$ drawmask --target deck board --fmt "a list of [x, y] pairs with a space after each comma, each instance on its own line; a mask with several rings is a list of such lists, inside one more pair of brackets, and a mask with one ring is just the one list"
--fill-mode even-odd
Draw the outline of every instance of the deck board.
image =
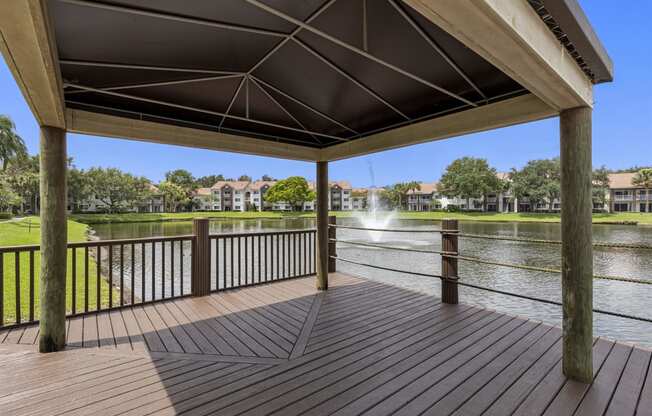
[[312, 278], [301, 278], [211, 294], [200, 298], [183, 298], [69, 318], [66, 351], [44, 355], [35, 352], [39, 328], [35, 325], [0, 331], [0, 373], [16, 381], [0, 386], [0, 414], [140, 415], [144, 414], [297, 415], [502, 415], [506, 414], [551, 415], [650, 415], [652, 407], [652, 352], [646, 349], [599, 338], [594, 343], [594, 382], [588, 385], [567, 380], [561, 372], [561, 329], [544, 324], [468, 305], [444, 305], [437, 298], [380, 283], [340, 274], [333, 274], [328, 292], [317, 292]]

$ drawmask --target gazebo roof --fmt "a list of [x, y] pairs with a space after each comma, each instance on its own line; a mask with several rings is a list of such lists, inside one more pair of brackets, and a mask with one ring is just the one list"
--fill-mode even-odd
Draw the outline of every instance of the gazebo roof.
[[[325, 0], [264, 2], [256, 0], [191, 1], [133, 0], [94, 1], [84, 0], [28, 1], [9, 4], [0, 24], [3, 36], [2, 50], [41, 124], [65, 127], [70, 131], [308, 160], [332, 160], [434, 139], [554, 116], [562, 109], [592, 104], [591, 83], [611, 79], [611, 63], [574, 0], [516, 2], [509, 5], [496, 0], [472, 2], [413, 0]], [[565, 22], [566, 32], [557, 22]]]

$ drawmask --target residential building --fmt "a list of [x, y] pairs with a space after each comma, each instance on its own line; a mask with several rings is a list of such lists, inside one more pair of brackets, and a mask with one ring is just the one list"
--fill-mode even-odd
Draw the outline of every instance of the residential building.
[[351, 191], [351, 209], [356, 211], [361, 210], [366, 210], [369, 205], [368, 201], [369, 195], [368, 189], [362, 188], [353, 188]]
[[407, 209], [410, 211], [431, 211], [437, 209], [441, 209], [441, 199], [436, 199], [434, 195], [437, 195], [437, 188], [438, 184], [436, 182], [432, 183], [421, 183], [420, 188], [408, 191], [407, 196]]
[[609, 206], [611, 212], [652, 212], [652, 189], [647, 189], [631, 184], [636, 173], [631, 173], [619, 173], [609, 174], [610, 187], [609, 198]]
[[213, 206], [213, 199], [212, 188], [202, 187], [204, 188], [199, 188], [194, 191], [192, 196], [193, 204], [193, 211], [208, 211], [212, 210]]

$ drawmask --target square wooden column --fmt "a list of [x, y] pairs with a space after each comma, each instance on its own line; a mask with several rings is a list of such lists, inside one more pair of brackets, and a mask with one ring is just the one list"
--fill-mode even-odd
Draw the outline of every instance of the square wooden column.
[[45, 126], [41, 128], [40, 145], [40, 202], [41, 234], [40, 313], [39, 352], [52, 352], [60, 350], [64, 347], [66, 335], [66, 290], [67, 260], [67, 228], [66, 139], [66, 133], [63, 129]]
[[592, 346], [593, 342], [592, 323], [593, 258], [592, 245], [592, 158], [591, 108], [580, 107], [562, 111], [560, 117], [561, 201], [562, 271], [563, 335], [563, 372], [569, 378], [587, 383], [593, 380], [592, 357]]
[[328, 219], [328, 162], [324, 161], [320, 161], [316, 163], [316, 189], [317, 193], [316, 206], [317, 250], [316, 263], [317, 271], [316, 286], [318, 290], [328, 290], [329, 254]]

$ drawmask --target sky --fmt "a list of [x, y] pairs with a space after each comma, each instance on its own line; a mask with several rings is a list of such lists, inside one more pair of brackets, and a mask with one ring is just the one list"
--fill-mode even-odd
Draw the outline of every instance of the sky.
[[[652, 26], [649, 21], [652, 10], [652, 0], [581, 0], [580, 3], [614, 63], [615, 79], [613, 83], [599, 84], [594, 89], [593, 136], [593, 165], [617, 169], [639, 165], [652, 165]], [[332, 180], [349, 180], [355, 187], [378, 186], [412, 180], [428, 182], [437, 180], [450, 162], [459, 157], [468, 156], [484, 158], [500, 172], [523, 166], [528, 160], [554, 157], [559, 154], [558, 118], [536, 122], [388, 151], [331, 163], [328, 174]], [[68, 152], [77, 167], [85, 169], [95, 166], [117, 167], [133, 174], [145, 176], [156, 182], [162, 180], [166, 171], [174, 169], [187, 169], [197, 177], [220, 173], [230, 178], [246, 174], [258, 179], [265, 173], [277, 178], [298, 175], [314, 180], [315, 163], [281, 160], [270, 158], [73, 134], [68, 134]], [[0, 59], [0, 114], [9, 115], [17, 125], [17, 131], [25, 141], [31, 154], [38, 152], [38, 126], [4, 61]]]

